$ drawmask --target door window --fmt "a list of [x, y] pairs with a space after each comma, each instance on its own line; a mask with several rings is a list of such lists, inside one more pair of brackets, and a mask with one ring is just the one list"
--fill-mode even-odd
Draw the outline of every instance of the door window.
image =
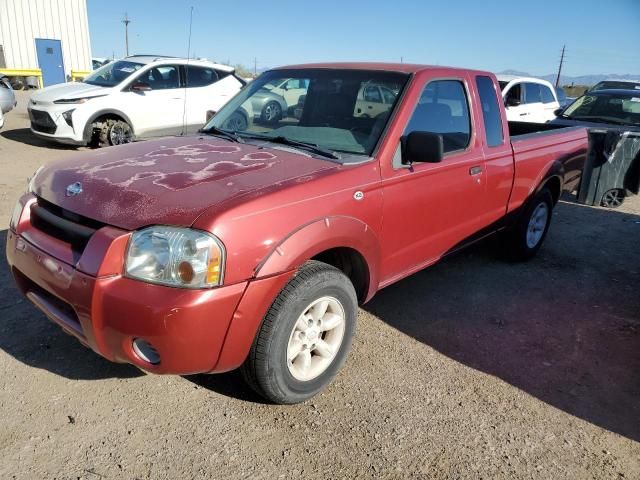
[[540, 87], [542, 95], [542, 102], [546, 104], [550, 103], [554, 103], [556, 101], [550, 88], [544, 85], [540, 85]]
[[542, 103], [541, 89], [539, 84], [531, 83], [524, 83], [524, 103]]
[[171, 89], [179, 88], [180, 84], [179, 75], [177, 66], [161, 66], [152, 68], [141, 74], [138, 81], [146, 83], [154, 90]]
[[437, 80], [429, 83], [424, 89], [422, 94], [404, 133], [405, 136], [414, 131], [423, 131], [441, 134], [443, 138], [444, 153], [465, 149], [470, 143], [470, 117], [467, 96], [462, 82], [457, 80]]
[[186, 66], [187, 76], [187, 88], [193, 88], [202, 87], [210, 85], [216, 82], [219, 78], [218, 73], [214, 70], [210, 68], [201, 67], [195, 66]]
[[370, 102], [379, 103], [383, 103], [381, 95], [379, 90], [377, 86], [369, 86], [365, 88], [364, 95], [364, 100]]

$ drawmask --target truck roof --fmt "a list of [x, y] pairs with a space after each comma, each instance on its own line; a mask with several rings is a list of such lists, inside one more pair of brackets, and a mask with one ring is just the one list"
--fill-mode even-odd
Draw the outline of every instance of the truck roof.
[[369, 62], [334, 62], [330, 63], [315, 63], [291, 65], [283, 66], [275, 68], [274, 70], [287, 69], [336, 69], [359, 70], [371, 70], [388, 71], [406, 73], [414, 73], [431, 70], [444, 70], [472, 72], [487, 75], [491, 72], [453, 67], [434, 65], [399, 63]]

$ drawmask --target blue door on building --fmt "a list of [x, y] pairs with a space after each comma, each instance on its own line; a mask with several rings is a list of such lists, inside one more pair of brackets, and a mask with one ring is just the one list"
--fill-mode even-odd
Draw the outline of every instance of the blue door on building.
[[42, 71], [43, 83], [44, 87], [51, 85], [62, 83], [66, 81], [60, 40], [46, 39], [35, 39], [36, 45], [36, 49], [39, 67]]

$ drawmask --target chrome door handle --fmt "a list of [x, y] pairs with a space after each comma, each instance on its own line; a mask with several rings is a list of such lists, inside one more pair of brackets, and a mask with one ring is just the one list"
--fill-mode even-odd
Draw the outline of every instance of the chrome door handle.
[[483, 170], [481, 166], [474, 166], [469, 169], [469, 174], [473, 176], [481, 174]]

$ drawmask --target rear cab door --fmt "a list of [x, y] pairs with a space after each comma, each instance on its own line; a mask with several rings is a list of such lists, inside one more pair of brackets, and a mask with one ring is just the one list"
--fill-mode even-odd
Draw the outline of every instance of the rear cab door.
[[194, 133], [205, 125], [207, 117], [207, 111], [217, 111], [232, 97], [239, 91], [242, 85], [230, 72], [219, 71], [210, 66], [184, 65], [184, 74], [186, 86], [185, 92], [186, 98], [185, 104], [187, 109], [184, 113], [186, 122], [186, 133]]
[[517, 82], [506, 87], [503, 95], [505, 108], [508, 121], [530, 121], [530, 117], [532, 113], [531, 106], [526, 104], [524, 100], [524, 83]]
[[[483, 147], [483, 133], [480, 113], [475, 94], [474, 78], [465, 71], [443, 69], [419, 72], [414, 78], [403, 103], [402, 114], [387, 136], [385, 146], [392, 158], [386, 158], [384, 151], [380, 158], [384, 203], [383, 210], [381, 287], [434, 262], [488, 223], [486, 194], [487, 180]], [[443, 135], [444, 157], [441, 163], [417, 163], [410, 167], [401, 163], [401, 140], [412, 131], [427, 131]]]

